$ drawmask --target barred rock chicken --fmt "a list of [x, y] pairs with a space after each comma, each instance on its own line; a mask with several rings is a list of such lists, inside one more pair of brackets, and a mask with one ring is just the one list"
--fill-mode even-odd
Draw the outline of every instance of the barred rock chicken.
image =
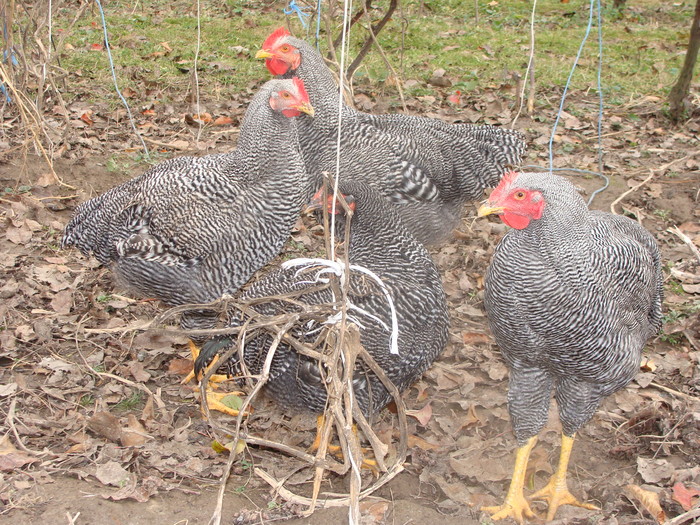
[[[427, 251], [402, 225], [395, 212], [371, 187], [355, 182], [341, 182], [340, 189], [354, 211], [350, 225], [349, 258], [351, 265], [359, 265], [374, 272], [386, 286], [393, 302], [398, 325], [397, 354], [392, 353], [392, 321], [391, 310], [385, 293], [374, 280], [356, 270], [351, 271], [348, 299], [353, 306], [348, 313], [357, 319], [362, 344], [400, 391], [404, 390], [417, 380], [444, 348], [448, 334], [447, 306], [439, 274]], [[284, 406], [318, 413], [323, 412], [326, 402], [326, 390], [317, 361], [298, 353], [289, 346], [282, 344], [276, 349], [266, 388], [271, 397]], [[299, 267], [282, 267], [245, 289], [243, 299], [264, 298], [310, 287], [309, 274], [298, 274]], [[375, 374], [365, 370], [359, 359], [354, 374], [354, 389], [358, 405], [366, 415], [377, 413], [392, 397]], [[259, 374], [271, 343], [269, 336], [258, 336], [246, 341], [243, 360], [251, 374]], [[221, 349], [233, 344], [233, 338], [222, 336], [205, 343], [195, 365], [197, 371], [202, 370]], [[333, 303], [332, 292], [327, 288], [300, 295], [297, 299], [306, 304]], [[290, 304], [272, 300], [257, 303], [252, 307], [261, 314], [275, 315], [288, 311]], [[239, 363], [236, 353], [227, 368], [235, 370]], [[239, 326], [243, 320], [234, 315], [230, 321], [231, 326]], [[319, 326], [305, 326], [300, 329], [312, 334]], [[337, 227], [342, 227], [345, 219], [338, 214]], [[334, 197], [330, 196], [328, 205], [329, 211]]]
[[266, 59], [267, 68], [274, 75], [296, 75], [304, 80], [318, 115], [313, 121], [304, 118], [300, 125], [300, 141], [308, 172], [318, 178], [324, 170], [335, 174], [338, 126], [342, 120], [340, 147], [340, 180], [360, 180], [372, 186], [395, 205], [406, 227], [422, 243], [435, 243], [447, 236], [459, 222], [465, 202], [481, 198], [485, 188], [495, 186], [508, 165], [518, 165], [525, 148], [522, 136], [517, 131], [489, 126], [453, 125], [438, 120], [401, 114], [389, 115], [372, 115], [356, 111], [343, 103], [339, 114], [340, 95], [332, 73], [317, 50], [303, 40], [292, 37], [283, 27], [268, 36], [256, 57]]
[[566, 472], [575, 434], [593, 415], [602, 399], [627, 385], [637, 373], [644, 344], [661, 326], [662, 277], [659, 251], [653, 236], [637, 223], [626, 217], [588, 210], [582, 198], [566, 179], [549, 174], [512, 172], [506, 175], [479, 211], [479, 216], [496, 213], [512, 228], [498, 246], [485, 278], [485, 305], [492, 331], [510, 370], [508, 403], [511, 420], [519, 446], [511, 485], [503, 506], [484, 508], [496, 519], [511, 517], [519, 521], [534, 515], [522, 493], [527, 463], [538, 433], [545, 424], [552, 390], [558, 405], [563, 431], [559, 466], [549, 483], [529, 499], [545, 499], [549, 504], [547, 519], [552, 520], [559, 505], [568, 504], [589, 508], [595, 507], [578, 501], [567, 489]]
[[[171, 306], [192, 303], [207, 303], [236, 290], [280, 251], [308, 197], [309, 182], [300, 153], [295, 118], [302, 113], [314, 114], [303, 81], [294, 79], [268, 81], [252, 99], [243, 119], [237, 149], [229, 153], [196, 157], [179, 157], [161, 163], [143, 174], [80, 205], [64, 231], [62, 246], [75, 246], [85, 255], [93, 254], [100, 263], [110, 266], [120, 281], [131, 289], [148, 297], [156, 298]], [[211, 313], [201, 310], [182, 317], [183, 328], [208, 328], [215, 323]]]

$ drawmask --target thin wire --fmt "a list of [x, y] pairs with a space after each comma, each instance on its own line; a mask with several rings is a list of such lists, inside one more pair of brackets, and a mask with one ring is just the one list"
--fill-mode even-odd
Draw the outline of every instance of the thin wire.
[[317, 49], [320, 50], [320, 34], [321, 18], [321, 14], [322, 0], [318, 0], [317, 5], [317, 9], [316, 14], [317, 12], [316, 29], [316, 39], [315, 41]]
[[126, 100], [122, 94], [119, 88], [113, 60], [110, 47], [106, 22], [104, 12], [100, 0], [95, 0], [96, 3], [100, 12], [104, 35], [105, 46], [108, 56], [110, 67], [115, 89], [127, 112], [132, 129], [139, 139], [144, 150], [146, 158], [150, 160], [150, 153], [142, 137], [137, 128], [130, 108]]
[[535, 33], [534, 29], [536, 8], [537, 6], [537, 0], [534, 0], [530, 20], [530, 48], [529, 59], [525, 74], [523, 79], [523, 83], [520, 95], [520, 104], [516, 115], [511, 124], [511, 128], [513, 128], [522, 111], [524, 103], [526, 90], [530, 73], [534, 59], [535, 45]]
[[340, 160], [341, 138], [343, 108], [344, 102], [343, 98], [345, 79], [345, 68], [346, 46], [347, 37], [349, 13], [351, 12], [352, 4], [352, 0], [344, 0], [343, 17], [343, 24], [341, 46], [339, 85], [338, 120], [336, 147], [336, 161], [334, 183], [333, 193], [334, 193], [331, 218], [330, 233], [331, 238], [330, 243], [331, 252], [330, 257], [331, 261], [335, 259], [335, 232], [336, 200], [335, 195], [337, 197], [340, 174]]
[[604, 107], [604, 103], [601, 76], [602, 76], [603, 54], [602, 23], [601, 1], [597, 0], [598, 45], [598, 59], [597, 82], [597, 86], [599, 97], [599, 112], [597, 125], [598, 135], [598, 167], [599, 171], [598, 175], [606, 181], [603, 186], [592, 193], [588, 201], [589, 207], [597, 194], [607, 189], [610, 183], [609, 177], [604, 174], [604, 167], [603, 156], [604, 154], [602, 142], [602, 126]]
[[583, 49], [590, 33], [592, 27], [593, 17], [593, 12], [594, 0], [590, 0], [589, 16], [588, 23], [585, 34], [578, 50], [574, 63], [572, 67], [563, 92], [558, 112], [552, 130], [548, 146], [549, 150], [549, 171], [552, 172], [553, 162], [553, 141], [565, 102], [569, 86], [570, 86], [571, 80], [576, 69]]
[[200, 103], [199, 83], [198, 72], [198, 62], [201, 45], [201, 4], [200, 0], [197, 0], [197, 39], [195, 55], [193, 65], [194, 90], [195, 92], [195, 109], [197, 117], [197, 121], [200, 123], [197, 129], [196, 143], [199, 144], [204, 123], [202, 119]]
[[50, 63], [52, 46], [53, 45], [52, 34], [52, 0], [49, 0], [48, 3], [48, 45], [47, 58], [47, 62]]

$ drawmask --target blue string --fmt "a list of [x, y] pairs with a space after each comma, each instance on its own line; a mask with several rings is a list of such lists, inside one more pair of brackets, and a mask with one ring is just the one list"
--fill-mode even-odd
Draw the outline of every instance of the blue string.
[[297, 5], [295, 0], [290, 0], [289, 4], [284, 10], [284, 14], [289, 15], [296, 13], [305, 30], [308, 26], [306, 19], [312, 16], [304, 10], [310, 8], [306, 7], [301, 7]]
[[610, 183], [609, 177], [603, 174], [604, 167], [603, 162], [602, 129], [602, 125], [604, 106], [601, 76], [603, 57], [602, 23], [601, 4], [600, 0], [597, 0], [598, 45], [599, 58], [598, 60], [597, 83], [597, 87], [599, 95], [599, 101], [598, 132], [598, 165], [599, 173], [596, 174], [604, 179], [606, 184], [592, 193], [588, 201], [589, 207], [597, 194], [607, 189]]
[[583, 49], [592, 28], [594, 0], [590, 0], [590, 4], [588, 24], [584, 37], [581, 43], [576, 57], [565, 86], [562, 96], [559, 108], [551, 134], [548, 147], [549, 147], [549, 171], [552, 172], [553, 162], [553, 142], [555, 134], [565, 102], [567, 93], [571, 80], [576, 69]]
[[110, 67], [115, 88], [116, 91], [126, 109], [131, 125], [132, 129], [139, 139], [145, 152], [146, 158], [150, 159], [149, 151], [143, 139], [137, 129], [129, 105], [119, 89], [115, 69], [110, 47], [109, 42], [106, 22], [104, 12], [100, 0], [95, 0], [96, 3], [100, 12], [103, 27], [105, 46], [108, 55]]
[[[609, 185], [609, 178], [603, 174], [602, 126], [603, 110], [604, 110], [601, 78], [602, 64], [602, 30], [601, 7], [600, 0], [596, 0], [597, 12], [598, 34], [598, 52], [599, 50], [597, 77], [597, 86], [599, 98], [599, 112], [597, 125], [598, 131], [598, 162], [599, 172], [595, 172], [584, 170], [566, 169], [560, 169], [556, 171], [569, 171], [592, 174], [604, 179], [605, 185], [592, 193], [587, 204], [590, 205], [597, 194], [605, 190]], [[591, 31], [593, 22], [594, 0], [590, 0], [588, 24], [573, 65], [564, 88], [560, 104], [552, 130], [548, 146], [549, 152], [549, 172], [555, 171], [553, 167], [553, 142], [557, 127], [562, 114], [568, 90], [574, 73], [578, 65], [583, 49]]]
[[0, 92], [5, 97], [7, 104], [12, 103], [12, 99], [9, 94], [4, 84], [0, 82]]
[[317, 9], [316, 14], [317, 18], [316, 29], [316, 44], [317, 50], [320, 50], [320, 35], [321, 13], [321, 4], [322, 0], [318, 0], [317, 5]]

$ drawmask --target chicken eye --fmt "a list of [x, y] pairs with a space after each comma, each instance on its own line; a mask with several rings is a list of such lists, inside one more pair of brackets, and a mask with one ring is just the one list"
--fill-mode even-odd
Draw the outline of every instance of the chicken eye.
[[290, 49], [289, 45], [288, 45], [284, 44], [286, 45], [281, 46], [280, 50], [284, 53], [287, 53]]
[[523, 191], [517, 191], [516, 193], [515, 191], [514, 198], [517, 200], [522, 200], [526, 197], [526, 193]]
[[280, 96], [285, 99], [287, 99], [291, 98], [291, 94], [287, 91], [282, 91], [281, 93], [280, 91]]

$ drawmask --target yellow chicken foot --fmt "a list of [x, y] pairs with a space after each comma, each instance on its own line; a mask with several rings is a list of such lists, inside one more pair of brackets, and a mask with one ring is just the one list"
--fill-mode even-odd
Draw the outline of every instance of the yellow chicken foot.
[[540, 499], [546, 501], [548, 505], [547, 521], [553, 520], [557, 509], [562, 505], [571, 505], [584, 508], [590, 510], [600, 510], [594, 505], [581, 502], [570, 493], [567, 484], [567, 470], [571, 452], [574, 443], [575, 435], [570, 437], [562, 434], [562, 439], [560, 457], [558, 467], [555, 473], [550, 479], [547, 485], [532, 495], [529, 499]]
[[[317, 416], [317, 426], [316, 435], [313, 443], [309, 448], [309, 453], [314, 453], [320, 448], [322, 436], [322, 429], [325, 419], [325, 418], [323, 415]], [[379, 471], [376, 460], [374, 459], [364, 457], [370, 454], [369, 449], [362, 448], [363, 459], [360, 467], [372, 471], [373, 474], [378, 475]], [[341, 446], [333, 445], [329, 444], [327, 447], [327, 452], [335, 457], [340, 461], [344, 461], [344, 457]], [[353, 432], [357, 435], [357, 429], [356, 425], [353, 425]]]
[[[240, 414], [239, 410], [232, 408], [223, 402], [223, 399], [229, 396], [246, 396], [246, 394], [242, 392], [215, 392], [206, 390], [206, 400], [209, 410], [215, 410], [236, 417]], [[245, 413], [246, 416], [253, 410], [250, 408]], [[202, 404], [202, 413], [206, 415], [203, 406]]]
[[504, 503], [499, 506], [482, 507], [481, 510], [485, 512], [491, 513], [491, 520], [499, 520], [508, 517], [515, 519], [520, 524], [524, 523], [524, 518], [533, 518], [535, 516], [523, 494], [526, 473], [529, 456], [537, 440], [536, 435], [528, 440], [526, 444], [518, 448], [511, 483], [507, 494]]
[[[228, 376], [224, 374], [213, 374], [209, 379], [209, 383], [220, 383], [229, 380]], [[189, 348], [192, 355], [192, 359], [193, 363], [194, 363], [199, 355], [200, 351], [199, 347], [191, 340], [189, 342]], [[181, 382], [181, 384], [186, 384], [195, 378], [194, 365], [193, 368], [188, 374]], [[216, 364], [218, 360], [218, 356], [216, 356], [208, 366], [207, 370]]]

